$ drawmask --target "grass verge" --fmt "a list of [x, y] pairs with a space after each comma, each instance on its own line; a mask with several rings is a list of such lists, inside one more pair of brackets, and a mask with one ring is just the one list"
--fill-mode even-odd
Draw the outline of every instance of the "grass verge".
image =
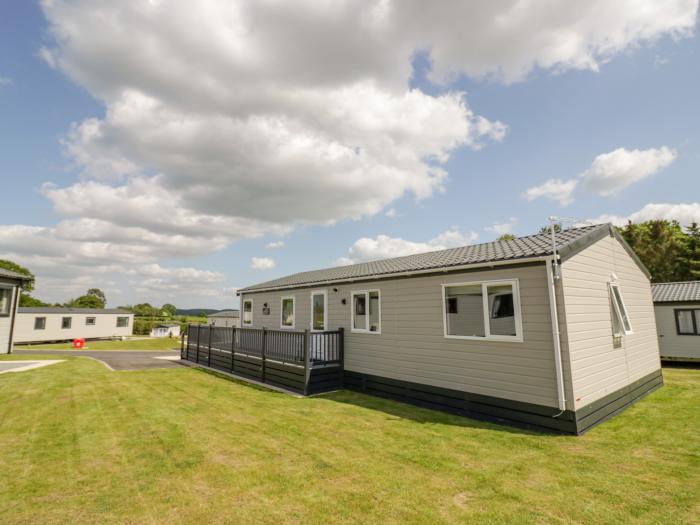
[[[162, 350], [179, 350], [180, 346], [180, 342], [178, 338], [139, 338], [122, 341], [117, 340], [111, 341], [87, 341], [83, 350], [137, 350], [141, 351]], [[21, 350], [74, 350], [71, 342], [58, 343], [33, 345], [15, 345], [14, 349]]]

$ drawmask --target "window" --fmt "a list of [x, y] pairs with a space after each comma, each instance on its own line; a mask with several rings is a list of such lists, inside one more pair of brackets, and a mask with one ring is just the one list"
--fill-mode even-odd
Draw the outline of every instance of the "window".
[[46, 326], [46, 317], [35, 317], [34, 324], [34, 329], [37, 330], [44, 330]]
[[522, 324], [517, 280], [504, 280], [482, 282], [462, 283], [443, 285], [444, 317], [444, 336], [448, 338], [497, 340], [522, 342]]
[[295, 299], [293, 295], [288, 297], [281, 297], [281, 328], [294, 328], [295, 324]]
[[62, 323], [61, 325], [62, 329], [70, 329], [72, 325], [72, 318], [70, 317], [63, 317], [62, 319]]
[[314, 331], [321, 331], [326, 330], [326, 301], [327, 299], [325, 291], [319, 291], [311, 293], [311, 307], [312, 311], [311, 328]]
[[242, 325], [252, 325], [253, 321], [253, 303], [252, 299], [248, 299], [243, 301], [243, 312]]
[[610, 283], [610, 287], [613, 306], [613, 325], [614, 335], [619, 335], [623, 334], [628, 335], [633, 333], [627, 310], [623, 300], [622, 294], [617, 284]]
[[700, 335], [700, 309], [675, 309], [674, 312], [676, 321], [677, 335]]
[[122, 328], [130, 326], [129, 325], [129, 317], [127, 316], [118, 316], [116, 320], [116, 325], [118, 328]]
[[12, 288], [0, 287], [0, 316], [9, 316], [11, 311], [12, 293]]
[[368, 291], [354, 291], [351, 295], [352, 299], [351, 322], [352, 331], [357, 332], [381, 333], [381, 316], [380, 293], [377, 289]]
[[94, 326], [96, 323], [96, 317], [86, 317], [85, 322], [86, 326]]

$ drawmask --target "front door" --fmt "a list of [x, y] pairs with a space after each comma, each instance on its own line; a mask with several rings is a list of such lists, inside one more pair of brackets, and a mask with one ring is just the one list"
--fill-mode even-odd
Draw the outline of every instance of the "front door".
[[[311, 293], [311, 332], [321, 332], [327, 330], [327, 294], [324, 289], [323, 291], [315, 291]], [[311, 342], [312, 358], [319, 359], [322, 357], [322, 351], [323, 337], [311, 335]]]

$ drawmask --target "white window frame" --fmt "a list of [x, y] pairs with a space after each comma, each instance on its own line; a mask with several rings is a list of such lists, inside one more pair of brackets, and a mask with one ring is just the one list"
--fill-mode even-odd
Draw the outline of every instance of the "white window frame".
[[[613, 305], [614, 313], [617, 317], [620, 326], [623, 333], [618, 335], [630, 335], [634, 333], [629, 312], [624, 301], [624, 297], [618, 284], [610, 281], [609, 285], [611, 297]], [[624, 318], [620, 310], [620, 306], [616, 300], [615, 289], [617, 289], [621, 304], [628, 322], [629, 330], [625, 327]]]
[[13, 314], [14, 296], [15, 292], [14, 291], [14, 287], [8, 286], [0, 285], [0, 291], [8, 294], [7, 303], [7, 311], [0, 311], [0, 317], [11, 317]]
[[[310, 297], [310, 324], [309, 324], [311, 332], [320, 332], [328, 330], [328, 298], [327, 289], [321, 290], [315, 290], [311, 292]], [[314, 329], [313, 325], [314, 321], [314, 296], [316, 296], [321, 294], [324, 298], [324, 311], [323, 328], [322, 330]]]
[[[351, 332], [376, 335], [381, 335], [382, 327], [382, 310], [381, 289], [369, 289], [367, 290], [355, 290], [351, 291], [350, 299], [351, 307], [351, 317], [350, 324]], [[354, 297], [357, 295], [364, 295], [366, 303], [366, 329], [355, 328], [354, 321]], [[378, 331], [372, 331], [369, 329], [370, 325], [369, 315], [370, 302], [369, 293], [376, 292], [378, 296], [378, 309], [379, 307], [378, 316]]]
[[[129, 323], [130, 317], [128, 316], [117, 316], [116, 318], [116, 322], [115, 326], [118, 328], [127, 328], [129, 327]], [[122, 319], [126, 319], [126, 323], [124, 326], [120, 326], [119, 324], [119, 320]]]
[[[254, 300], [251, 296], [251, 298], [243, 299], [241, 307], [241, 326], [253, 326], [254, 320]], [[248, 301], [251, 305], [250, 314], [250, 322], [245, 322], [245, 305]]]
[[[444, 338], [452, 339], [482, 341], [523, 342], [522, 314], [519, 287], [519, 279], [510, 279], [488, 280], [466, 282], [442, 283], [442, 300], [443, 330]], [[482, 308], [485, 336], [468, 336], [448, 334], [447, 323], [447, 302], [446, 287], [469, 286], [478, 286], [481, 285], [482, 295]], [[488, 286], [511, 285], [513, 290], [513, 300], [516, 336], [496, 335], [490, 333], [490, 311], [488, 301]]]
[[[288, 295], [280, 297], [280, 328], [288, 330], [294, 330], [296, 325], [296, 302], [295, 295]], [[283, 325], [283, 305], [284, 301], [290, 299], [291, 299], [293, 308], [292, 323], [291, 325]]]

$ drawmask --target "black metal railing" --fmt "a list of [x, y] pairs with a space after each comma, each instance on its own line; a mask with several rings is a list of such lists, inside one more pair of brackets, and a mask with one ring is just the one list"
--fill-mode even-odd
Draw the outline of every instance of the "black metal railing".
[[278, 330], [226, 327], [217, 327], [206, 325], [189, 325], [182, 337], [181, 358], [214, 368], [255, 378], [267, 382], [283, 385], [307, 393], [311, 376], [311, 371], [315, 369], [338, 367], [342, 371], [344, 359], [344, 332], [342, 328], [330, 331], [310, 331]]

